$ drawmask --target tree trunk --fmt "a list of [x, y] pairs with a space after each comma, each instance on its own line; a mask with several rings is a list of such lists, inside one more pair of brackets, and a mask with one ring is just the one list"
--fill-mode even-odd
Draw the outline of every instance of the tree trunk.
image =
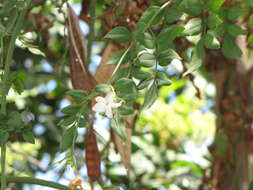
[[251, 125], [253, 120], [251, 110], [252, 101], [251, 92], [251, 69], [247, 69], [244, 63], [234, 61], [227, 59], [220, 53], [214, 52], [210, 52], [210, 58], [213, 62], [209, 64], [214, 64], [216, 61], [216, 68], [211, 68], [214, 72], [216, 91], [216, 112], [217, 116], [216, 129], [216, 134], [214, 142], [210, 149], [212, 156], [211, 176], [207, 183], [212, 184], [207, 188], [211, 190], [248, 190], [249, 180], [249, 148], [250, 138], [252, 138], [252, 132]]

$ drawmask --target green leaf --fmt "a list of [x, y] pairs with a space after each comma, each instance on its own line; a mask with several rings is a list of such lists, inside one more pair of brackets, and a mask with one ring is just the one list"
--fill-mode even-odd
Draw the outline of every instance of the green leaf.
[[10, 1], [3, 1], [2, 8], [1, 6], [0, 13], [0, 17], [2, 17], [2, 18], [8, 15], [10, 14], [8, 13], [10, 13], [12, 9], [16, 9], [14, 8], [16, 3], [17, 3], [17, 0], [12, 0]]
[[94, 91], [100, 94], [104, 94], [112, 90], [110, 85], [104, 84], [101, 84], [97, 85], [94, 89]]
[[80, 102], [87, 101], [88, 99], [88, 93], [86, 91], [80, 90], [69, 90], [71, 91], [67, 91], [66, 94], [72, 97], [76, 102]]
[[158, 91], [157, 86], [154, 81], [150, 88], [146, 90], [144, 100], [144, 102], [142, 106], [142, 109], [147, 109], [151, 107], [156, 100], [158, 96]]
[[24, 123], [22, 119], [22, 116], [19, 112], [15, 111], [13, 112], [11, 112], [10, 116], [9, 114], [9, 118], [7, 122], [8, 127], [12, 126], [14, 128], [19, 129], [23, 127], [24, 125]]
[[60, 143], [60, 152], [63, 152], [69, 148], [75, 143], [75, 139], [77, 135], [77, 130], [76, 126], [72, 126], [72, 127], [68, 129], [64, 132], [63, 137]]
[[155, 44], [154, 40], [151, 34], [150, 34], [146, 32], [142, 33], [139, 33], [136, 37], [136, 38], [140, 43], [141, 44], [147, 48], [152, 49], [154, 48]]
[[178, 20], [182, 17], [183, 13], [182, 11], [176, 8], [171, 8], [166, 11], [166, 15], [165, 18], [168, 23], [172, 23]]
[[215, 30], [214, 28], [215, 36], [218, 37], [223, 37], [225, 35], [226, 29], [226, 24], [223, 24], [219, 25]]
[[17, 78], [13, 81], [13, 87], [15, 91], [19, 94], [21, 94], [24, 90], [24, 85], [23, 81]]
[[0, 146], [3, 146], [7, 141], [9, 137], [9, 133], [5, 131], [1, 130], [0, 131]]
[[241, 57], [242, 53], [241, 49], [240, 49], [236, 43], [234, 38], [228, 35], [225, 35], [224, 40], [222, 47], [222, 51], [225, 56], [232, 59], [239, 59]]
[[226, 0], [208, 0], [205, 2], [206, 4], [207, 9], [212, 11], [216, 11], [222, 6], [225, 1]]
[[133, 39], [132, 33], [125, 27], [120, 26], [118, 27], [113, 28], [110, 32], [106, 34], [105, 38], [108, 38], [113, 40], [119, 43], [123, 43], [132, 41]]
[[137, 79], [143, 80], [148, 78], [152, 78], [152, 76], [153, 76], [151, 72], [144, 70], [140, 69], [142, 68], [137, 67], [133, 67], [132, 70], [132, 76]]
[[142, 81], [138, 84], [137, 89], [140, 90], [147, 88], [149, 85], [150, 87], [150, 84], [154, 81], [153, 78], [150, 78], [146, 79]]
[[120, 79], [121, 78], [127, 77], [129, 69], [129, 67], [123, 67], [125, 68], [120, 68], [120, 69], [116, 71], [116, 73], [112, 76], [111, 81], [113, 83]]
[[152, 54], [146, 53], [144, 53], [140, 55], [138, 60], [140, 60], [136, 62], [137, 65], [145, 67], [153, 67], [155, 65], [156, 61], [156, 59], [154, 55]]
[[30, 131], [26, 131], [22, 133], [23, 139], [27, 142], [32, 143], [30, 144], [35, 144], [35, 138], [32, 132]]
[[88, 127], [88, 124], [86, 119], [82, 118], [80, 118], [78, 124], [79, 129], [80, 128], [84, 128]]
[[164, 66], [168, 66], [173, 59], [177, 59], [181, 60], [181, 57], [172, 49], [168, 49], [166, 50], [165, 50], [159, 53], [158, 56], [158, 61], [159, 65]]
[[75, 104], [72, 104], [68, 106], [63, 108], [61, 111], [63, 113], [69, 115], [77, 114], [80, 110], [81, 107], [80, 106]]
[[171, 85], [171, 82], [168, 78], [166, 73], [162, 71], [158, 71], [156, 77], [157, 75], [156, 81], [158, 86], [164, 86]]
[[163, 11], [161, 11], [160, 7], [154, 6], [152, 7], [151, 7], [147, 9], [146, 10], [142, 15], [137, 24], [137, 28], [138, 27], [139, 23], [144, 23], [147, 29], [150, 26], [155, 25], [159, 23], [163, 15]]
[[131, 79], [126, 78], [122, 78], [120, 79], [116, 82], [114, 86], [115, 90], [119, 92], [119, 96], [125, 98], [123, 97], [127, 98], [129, 96], [135, 96], [136, 92], [135, 84], [134, 83]]
[[185, 76], [190, 73], [194, 72], [196, 70], [201, 66], [205, 59], [205, 50], [203, 46], [203, 42], [201, 39], [196, 46], [193, 52], [193, 54], [190, 62], [188, 66], [186, 67], [188, 68], [186, 72], [185, 72], [183, 76]]
[[237, 19], [241, 16], [244, 16], [248, 14], [249, 13], [249, 9], [247, 8], [239, 7], [239, 6], [237, 7], [229, 7], [227, 11], [227, 18], [232, 21]]
[[180, 3], [179, 8], [179, 9], [186, 13], [190, 15], [197, 16], [202, 12], [202, 4], [197, 0], [184, 0]]
[[137, 35], [144, 32], [149, 26], [148, 27], [147, 23], [141, 22], [139, 21], [136, 25], [136, 33]]
[[122, 118], [122, 116], [121, 118], [117, 112], [115, 113], [117, 114], [115, 114], [113, 119], [111, 121], [111, 126], [113, 130], [120, 138], [124, 140], [126, 139], [125, 130], [124, 131], [125, 127], [125, 122]]
[[184, 29], [183, 34], [187, 36], [191, 36], [196, 35], [201, 33], [202, 29], [202, 20], [199, 18], [193, 18], [189, 20], [185, 26], [185, 31]]
[[[119, 50], [121, 51], [118, 51], [114, 53], [113, 53], [111, 57], [107, 63], [108, 64], [112, 64], [117, 65], [119, 62], [121, 58], [125, 52], [124, 50]], [[131, 58], [129, 51], [124, 57], [121, 62], [121, 65], [127, 63]]]
[[72, 117], [65, 118], [61, 120], [58, 124], [58, 125], [66, 127], [69, 126], [75, 122], [76, 118], [76, 116], [70, 116]]
[[216, 37], [215, 36], [213, 31], [208, 31], [206, 35], [204, 37], [204, 44], [206, 48], [213, 49], [219, 49], [220, 47], [220, 43]]
[[247, 31], [242, 29], [237, 25], [233, 24], [227, 24], [226, 27], [227, 31], [231, 36], [236, 37], [238, 35], [247, 35]]
[[24, 90], [24, 81], [26, 77], [26, 74], [25, 73], [21, 71], [16, 71], [18, 72], [13, 72], [11, 76], [10, 77], [11, 82], [12, 80], [13, 89], [19, 94], [21, 94]]
[[36, 55], [42, 55], [40, 56], [46, 57], [44, 53], [39, 49], [36, 47], [27, 47], [30, 52]]
[[119, 114], [122, 115], [130, 115], [134, 113], [134, 111], [131, 107], [123, 105], [119, 107], [118, 110]]
[[21, 10], [22, 12], [23, 8], [24, 10], [27, 5], [26, 1], [22, 0], [17, 0], [16, 5], [17, 8], [20, 12]]
[[158, 45], [165, 44], [166, 48], [168, 46], [166, 45], [173, 41], [176, 37], [181, 36], [182, 32], [186, 29], [182, 26], [178, 25], [172, 25], [172, 26], [162, 29], [162, 31], [158, 34], [157, 39], [157, 43]]
[[214, 13], [210, 13], [207, 19], [207, 24], [210, 29], [212, 29], [217, 28], [221, 23], [222, 25], [223, 20], [219, 17], [220, 16]]

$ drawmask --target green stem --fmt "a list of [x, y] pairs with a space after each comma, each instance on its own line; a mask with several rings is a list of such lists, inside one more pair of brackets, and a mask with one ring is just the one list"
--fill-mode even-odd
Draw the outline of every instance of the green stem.
[[112, 76], [116, 73], [120, 66], [125, 57], [130, 50], [134, 43], [131, 43], [127, 49], [123, 54], [120, 59], [113, 72], [111, 76]]
[[92, 51], [92, 44], [94, 39], [95, 25], [96, 8], [96, 0], [92, 0], [94, 1], [91, 1], [90, 8], [90, 12], [91, 22], [89, 26], [89, 34], [88, 38], [87, 51], [87, 65], [90, 64]]
[[[11, 36], [11, 40], [10, 41], [6, 59], [5, 61], [4, 70], [4, 74], [2, 84], [1, 104], [1, 113], [5, 115], [6, 113], [6, 97], [8, 93], [9, 89], [9, 84], [8, 77], [9, 79], [10, 66], [14, 50], [15, 46], [15, 43], [17, 36], [19, 33], [23, 23], [28, 7], [29, 3], [30, 5], [31, 0], [29, 0], [25, 3], [27, 3], [27, 7], [21, 12], [16, 24], [16, 25]], [[6, 168], [6, 146], [5, 144], [1, 146], [1, 190], [5, 190], [6, 188], [6, 178], [5, 174]]]
[[52, 182], [44, 180], [32, 178], [33, 177], [23, 177], [9, 176], [5, 176], [7, 177], [7, 181], [10, 182], [16, 183], [29, 184], [34, 184], [44, 186], [50, 187], [61, 190], [71, 190], [71, 188], [67, 186], [59, 184], [59, 183]]
[[5, 190], [6, 188], [6, 180], [5, 171], [6, 167], [5, 169], [6, 161], [6, 144], [2, 145], [4, 146], [1, 146], [1, 174], [2, 172], [1, 181], [1, 190]]
[[10, 66], [14, 50], [15, 46], [15, 42], [18, 35], [22, 26], [27, 10], [29, 3], [30, 5], [31, 0], [28, 0], [26, 9], [23, 10], [20, 15], [18, 19], [15, 27], [11, 36], [11, 39], [9, 45], [7, 56], [5, 62], [4, 72], [3, 81], [3, 89], [1, 103], [1, 113], [6, 114], [6, 96], [8, 92], [8, 79], [10, 70]]

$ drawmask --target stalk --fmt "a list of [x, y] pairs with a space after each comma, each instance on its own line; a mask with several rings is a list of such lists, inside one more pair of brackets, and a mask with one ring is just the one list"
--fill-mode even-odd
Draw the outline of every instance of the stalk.
[[[9, 45], [7, 55], [4, 66], [4, 70], [3, 81], [2, 83], [3, 87], [1, 97], [1, 102], [0, 100], [1, 106], [1, 113], [5, 115], [6, 113], [6, 97], [8, 93], [9, 89], [8, 79], [9, 77], [11, 60], [12, 60], [14, 50], [15, 46], [15, 42], [18, 35], [21, 29], [28, 7], [28, 6], [31, 2], [31, 0], [28, 0], [26, 8], [21, 12], [19, 17], [16, 23], [16, 25], [11, 35], [11, 39]], [[5, 190], [6, 188], [6, 144], [5, 144], [1, 146], [1, 190]]]

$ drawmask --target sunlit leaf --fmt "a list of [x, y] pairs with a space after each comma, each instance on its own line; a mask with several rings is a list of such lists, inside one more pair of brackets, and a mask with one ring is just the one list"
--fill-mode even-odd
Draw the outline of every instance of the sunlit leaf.
[[183, 34], [189, 36], [196, 35], [200, 33], [202, 29], [202, 20], [199, 18], [193, 18], [189, 20], [185, 26], [185, 30], [184, 30]]

